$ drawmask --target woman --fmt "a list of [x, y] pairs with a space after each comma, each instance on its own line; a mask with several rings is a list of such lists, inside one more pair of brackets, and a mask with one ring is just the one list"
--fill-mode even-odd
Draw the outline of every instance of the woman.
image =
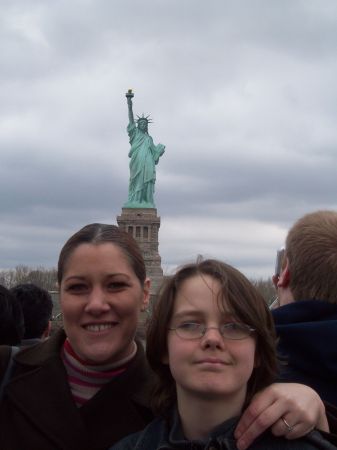
[[[151, 367], [157, 375], [157, 388], [153, 398], [155, 408], [160, 417], [149, 424], [145, 430], [128, 437], [113, 446], [111, 450], [122, 450], [193, 449], [197, 450], [216, 449], [237, 449], [234, 433], [238, 418], [255, 393], [273, 382], [277, 373], [276, 338], [272, 317], [263, 298], [249, 281], [238, 271], [230, 266], [215, 260], [206, 260], [183, 267], [165, 284], [154, 309], [147, 333], [147, 356]], [[337, 449], [321, 437], [318, 432], [312, 432], [306, 437], [293, 441], [273, 436], [269, 431], [259, 438], [250, 448], [258, 450], [277, 449], [311, 450], [316, 449]], [[284, 424], [291, 429], [287, 421], [283, 418]]]
[[[63, 314], [64, 328], [46, 341], [34, 347], [23, 350], [16, 356], [12, 377], [5, 389], [0, 408], [0, 450], [103, 450], [126, 435], [144, 428], [152, 419], [149, 401], [153, 375], [148, 367], [141, 344], [134, 340], [140, 311], [145, 309], [148, 303], [150, 283], [146, 276], [145, 265], [138, 246], [131, 236], [113, 225], [91, 224], [81, 229], [68, 240], [61, 251], [58, 264], [58, 277], [61, 307]], [[274, 424], [278, 428], [277, 420], [286, 413], [299, 424], [292, 433], [300, 433], [317, 422], [318, 414], [323, 421], [322, 406], [318, 396], [308, 388], [302, 387], [303, 391], [299, 392], [299, 385], [278, 386], [279, 391], [272, 400], [268, 392], [260, 396], [257, 419], [252, 421], [250, 411], [239, 429], [244, 439], [244, 446], [261, 431], [259, 417], [264, 414], [267, 418], [262, 428]], [[289, 393], [298, 400], [294, 404], [284, 400]], [[0, 368], [6, 358], [0, 350]], [[286, 433], [280, 422], [278, 433]], [[304, 401], [304, 413], [301, 406]]]
[[151, 376], [146, 364], [142, 346], [134, 340], [140, 311], [146, 308], [149, 297], [149, 281], [146, 277], [145, 266], [138, 246], [130, 235], [111, 225], [92, 224], [85, 227], [69, 239], [61, 251], [58, 266], [58, 280], [60, 287], [60, 299], [65, 329], [42, 344], [23, 351], [17, 355], [12, 381], [7, 385], [0, 412], [0, 448], [13, 450], [84, 449], [105, 449], [114, 441], [145, 426], [152, 417], [148, 404], [147, 390]]

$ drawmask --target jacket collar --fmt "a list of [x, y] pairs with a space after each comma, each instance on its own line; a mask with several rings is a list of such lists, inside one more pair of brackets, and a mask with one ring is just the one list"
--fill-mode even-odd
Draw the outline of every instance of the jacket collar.
[[164, 440], [158, 448], [162, 450], [178, 448], [184, 450], [189, 450], [192, 448], [196, 450], [219, 449], [224, 448], [236, 450], [234, 435], [234, 430], [239, 418], [232, 418], [220, 424], [213, 430], [205, 441], [201, 440], [196, 440], [190, 441], [185, 439], [183, 432], [180, 418], [177, 409], [172, 410], [170, 431], [167, 436], [166, 443]]

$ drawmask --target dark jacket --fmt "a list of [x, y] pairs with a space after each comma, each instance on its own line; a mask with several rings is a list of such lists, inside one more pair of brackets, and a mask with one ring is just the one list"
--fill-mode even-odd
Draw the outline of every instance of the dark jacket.
[[337, 305], [318, 300], [310, 300], [306, 301], [297, 301], [278, 308], [272, 311], [278, 337], [278, 350], [280, 357], [287, 362], [281, 365], [281, 380], [300, 383], [308, 385], [318, 392], [322, 399], [336, 406], [337, 404]]
[[23, 350], [16, 355], [13, 374], [11, 380], [5, 389], [0, 408], [0, 450], [105, 450], [113, 443], [125, 436], [143, 428], [153, 417], [149, 408], [149, 391], [151, 380], [151, 372], [147, 365], [143, 349], [139, 343], [137, 353], [125, 372], [107, 384], [89, 401], [80, 408], [76, 408], [67, 380], [67, 374], [60, 356], [61, 348], [65, 338], [62, 330], [45, 342]]
[[[228, 420], [216, 428], [211, 434], [206, 442], [198, 441], [187, 441], [183, 435], [180, 420], [176, 411], [174, 410], [171, 421], [167, 422], [162, 419], [156, 419], [147, 426], [142, 432], [136, 433], [124, 439], [110, 448], [109, 450], [179, 450], [238, 450], [234, 438], [234, 430], [238, 420], [237, 418]], [[282, 437], [275, 437], [270, 432], [266, 432], [256, 440], [249, 448], [251, 450], [315, 450], [319, 449], [332, 450], [336, 450], [337, 448], [328, 442], [317, 432], [313, 432], [303, 438], [295, 440], [288, 440]]]

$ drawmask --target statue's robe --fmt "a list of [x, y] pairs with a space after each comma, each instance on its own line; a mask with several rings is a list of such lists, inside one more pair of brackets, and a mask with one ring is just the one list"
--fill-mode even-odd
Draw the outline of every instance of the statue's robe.
[[131, 158], [129, 166], [130, 170], [129, 193], [127, 203], [123, 206], [128, 207], [155, 207], [153, 197], [156, 175], [155, 166], [158, 162], [160, 157], [165, 151], [165, 146], [161, 144], [154, 145], [152, 137], [146, 132], [141, 131], [134, 123], [128, 125], [127, 130], [130, 140], [131, 148], [128, 155]]

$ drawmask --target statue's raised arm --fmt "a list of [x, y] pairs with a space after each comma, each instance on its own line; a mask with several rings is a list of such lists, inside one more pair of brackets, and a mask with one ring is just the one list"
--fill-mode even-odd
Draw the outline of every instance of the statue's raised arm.
[[131, 88], [130, 88], [126, 94], [127, 101], [128, 105], [128, 111], [129, 123], [132, 124], [134, 123], [134, 119], [132, 105], [132, 97], [133, 99], [134, 95]]
[[129, 167], [130, 169], [130, 174], [128, 200], [124, 205], [125, 208], [155, 208], [154, 199], [154, 188], [156, 177], [156, 172], [155, 167], [165, 150], [165, 146], [161, 144], [155, 145], [152, 138], [148, 133], [148, 124], [151, 122], [148, 116], [143, 115], [136, 120], [137, 126], [135, 123], [132, 107], [132, 98], [135, 96], [130, 88], [126, 94], [128, 107], [129, 123], [127, 129], [130, 141], [131, 148], [128, 155], [130, 159]]

